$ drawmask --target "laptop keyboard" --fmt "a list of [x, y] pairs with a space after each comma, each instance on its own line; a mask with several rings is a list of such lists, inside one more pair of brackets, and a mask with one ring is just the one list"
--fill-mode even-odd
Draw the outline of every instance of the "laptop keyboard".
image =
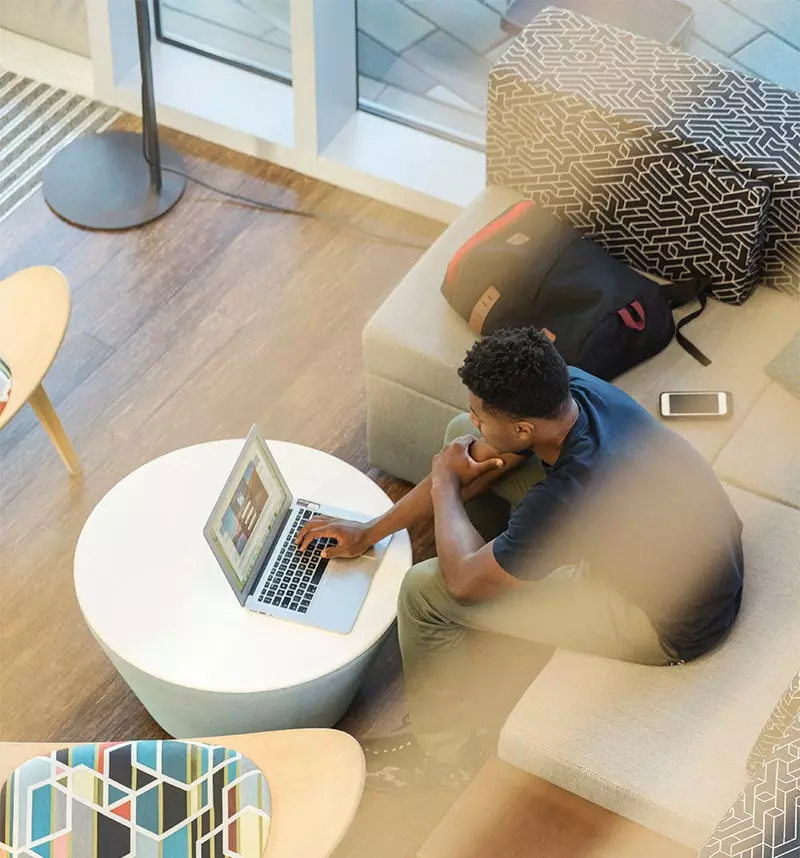
[[308, 547], [305, 552], [301, 552], [295, 543], [298, 531], [312, 518], [314, 513], [310, 510], [301, 509], [297, 511], [271, 572], [266, 579], [258, 598], [259, 602], [299, 613], [307, 612], [329, 561], [321, 557], [322, 550], [329, 544], [335, 544], [336, 540], [330, 539], [319, 539]]

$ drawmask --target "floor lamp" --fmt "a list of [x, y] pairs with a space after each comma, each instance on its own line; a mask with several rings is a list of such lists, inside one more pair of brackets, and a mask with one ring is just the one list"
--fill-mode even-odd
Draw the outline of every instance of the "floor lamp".
[[55, 214], [71, 224], [91, 230], [122, 230], [141, 226], [163, 215], [177, 203], [186, 188], [186, 178], [162, 170], [162, 165], [185, 171], [181, 157], [158, 137], [151, 57], [151, 33], [148, 0], [135, 0], [142, 83], [142, 103], [143, 133], [111, 131], [79, 137], [57, 153], [43, 171], [43, 189], [45, 200]]

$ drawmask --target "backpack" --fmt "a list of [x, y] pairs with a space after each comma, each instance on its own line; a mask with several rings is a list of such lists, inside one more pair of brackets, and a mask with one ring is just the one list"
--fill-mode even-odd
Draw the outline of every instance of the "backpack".
[[[706, 367], [710, 362], [679, 330], [704, 310], [709, 282], [701, 278], [663, 287], [609, 255], [603, 248], [527, 199], [515, 204], [466, 242], [450, 261], [442, 285], [442, 294], [476, 334], [488, 334], [503, 328], [533, 326], [545, 330], [566, 362], [608, 381], [663, 350], [675, 336], [683, 348]], [[701, 308], [683, 319], [676, 328], [671, 309], [698, 299]]]

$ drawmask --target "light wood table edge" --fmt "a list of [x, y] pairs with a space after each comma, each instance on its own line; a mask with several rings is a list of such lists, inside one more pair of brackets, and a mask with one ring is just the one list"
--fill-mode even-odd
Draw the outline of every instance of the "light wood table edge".
[[[272, 823], [264, 858], [328, 858], [340, 843], [355, 815], [361, 800], [365, 779], [365, 759], [358, 742], [349, 734], [329, 729], [306, 729], [203, 738], [194, 740], [233, 748], [256, 763], [267, 777], [272, 797]], [[14, 769], [30, 758], [81, 743], [72, 742], [22, 743], [1, 742], [0, 747], [0, 784], [5, 782]]]
[[[0, 429], [9, 424], [22, 410], [26, 402], [30, 405], [71, 475], [76, 476], [82, 473], [80, 461], [43, 387], [43, 381], [56, 358], [66, 336], [71, 310], [71, 291], [66, 276], [54, 266], [42, 265], [25, 268], [1, 280], [0, 289], [9, 288], [9, 284], [22, 284], [26, 291], [25, 302], [34, 300], [45, 301], [50, 314], [49, 323], [58, 330], [58, 335], [46, 341], [44, 351], [39, 351], [35, 361], [36, 369], [31, 371], [27, 360], [21, 361], [22, 366], [17, 364], [15, 350], [3, 356], [11, 368], [12, 378], [11, 397], [0, 415]], [[11, 291], [11, 309], [18, 309], [19, 293]], [[38, 350], [41, 344], [37, 341], [34, 348]]]

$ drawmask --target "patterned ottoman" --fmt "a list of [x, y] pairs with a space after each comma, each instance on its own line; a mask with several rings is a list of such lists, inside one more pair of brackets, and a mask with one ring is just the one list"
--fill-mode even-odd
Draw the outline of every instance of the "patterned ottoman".
[[82, 745], [30, 760], [14, 771], [0, 793], [0, 858], [224, 858], [261, 858], [267, 842], [271, 816], [270, 793], [262, 772], [250, 761], [234, 750], [195, 742], [171, 741], [143, 741]]
[[797, 674], [772, 712], [749, 756], [747, 769], [753, 776], [699, 853], [698, 858], [800, 858], [800, 826], [797, 821], [800, 804], [800, 674]]
[[760, 276], [770, 286], [800, 295], [800, 95], [709, 62], [671, 51], [655, 42], [617, 30], [568, 11], [551, 8], [536, 17], [496, 63], [490, 76], [487, 127], [487, 181], [520, 190], [588, 233], [614, 254], [634, 266], [674, 281], [699, 272], [711, 276], [716, 297], [738, 304], [747, 298]]

